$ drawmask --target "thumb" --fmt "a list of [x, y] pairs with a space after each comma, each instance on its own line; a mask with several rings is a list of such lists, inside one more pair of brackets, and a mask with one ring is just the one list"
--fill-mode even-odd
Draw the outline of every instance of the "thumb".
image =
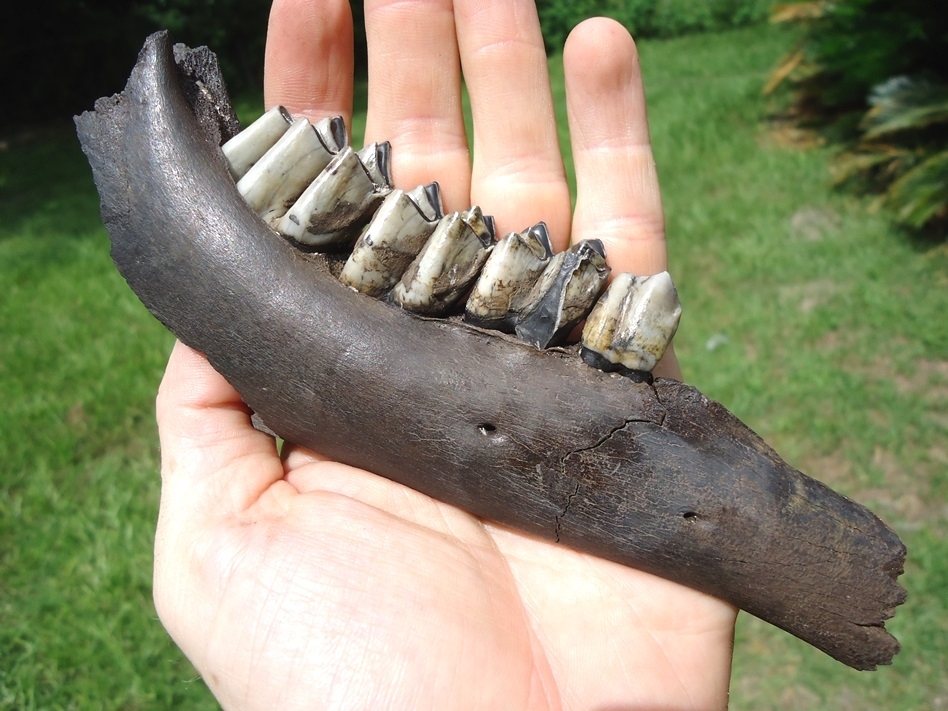
[[156, 410], [161, 451], [162, 485], [162, 513], [167, 514], [169, 508], [178, 513], [199, 516], [234, 513], [246, 510], [271, 486], [284, 476], [274, 438], [255, 429], [251, 423], [251, 413], [237, 392], [210, 364], [203, 355], [180, 342], [176, 342], [158, 392]]

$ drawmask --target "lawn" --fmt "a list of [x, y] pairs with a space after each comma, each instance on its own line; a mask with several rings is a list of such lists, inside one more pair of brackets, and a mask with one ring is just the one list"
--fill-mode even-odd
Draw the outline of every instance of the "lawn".
[[[740, 416], [792, 464], [872, 508], [898, 531], [910, 549], [904, 581], [910, 598], [888, 625], [904, 646], [892, 666], [869, 673], [850, 670], [788, 635], [747, 616], [740, 616], [731, 696], [733, 709], [948, 709], [948, 311], [948, 249], [899, 233], [863, 200], [830, 191], [826, 148], [792, 146], [787, 133], [771, 125], [759, 87], [790, 39], [774, 28], [761, 28], [641, 44], [653, 137], [664, 192], [673, 269], [686, 313], [676, 342], [687, 380]], [[0, 432], [0, 709], [196, 709], [217, 707], [201, 681], [162, 630], [150, 601], [151, 551], [158, 496], [157, 447], [153, 419], [153, 398], [172, 339], [146, 312], [111, 265], [91, 176], [68, 125], [7, 138], [0, 153]], [[552, 60], [556, 91], [562, 101], [562, 77], [557, 57]]]

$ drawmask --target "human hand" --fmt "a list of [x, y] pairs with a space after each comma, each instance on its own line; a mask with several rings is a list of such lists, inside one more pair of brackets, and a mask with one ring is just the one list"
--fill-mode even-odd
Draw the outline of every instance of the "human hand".
[[[722, 602], [667, 581], [486, 522], [397, 484], [287, 444], [281, 457], [272, 438], [254, 429], [238, 393], [195, 351], [177, 344], [157, 398], [163, 482], [156, 546], [155, 600], [162, 621], [224, 706], [237, 709], [356, 708], [596, 708], [720, 708], [726, 705], [735, 610]], [[570, 124], [579, 195], [573, 216], [557, 140], [546, 63], [533, 0], [473, 0], [406, 2], [366, 2], [370, 76], [366, 140], [391, 140], [395, 183], [404, 189], [437, 179], [449, 211], [477, 204], [496, 219], [499, 234], [545, 220], [559, 250], [571, 239], [602, 238], [613, 270], [647, 274], [666, 268], [663, 222], [635, 47], [625, 30], [608, 20], [588, 20], [571, 35], [564, 55]], [[275, 0], [268, 34], [266, 101], [315, 118], [352, 114], [351, 20], [348, 1]], [[460, 107], [462, 66], [474, 113], [475, 147], [471, 165]], [[673, 359], [664, 372], [677, 373]]]

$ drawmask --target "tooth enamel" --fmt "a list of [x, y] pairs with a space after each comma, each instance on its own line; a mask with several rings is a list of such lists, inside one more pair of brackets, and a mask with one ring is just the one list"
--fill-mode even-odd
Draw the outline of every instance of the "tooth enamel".
[[237, 187], [248, 203], [279, 232], [304, 245], [320, 249], [345, 247], [369, 220], [338, 277], [343, 284], [378, 299], [389, 292], [389, 300], [407, 310], [431, 316], [445, 315], [474, 283], [465, 307], [464, 320], [478, 326], [516, 333], [520, 339], [542, 349], [562, 344], [585, 317], [580, 356], [592, 367], [627, 374], [652, 370], [675, 333], [682, 310], [668, 272], [647, 278], [620, 273], [596, 304], [610, 271], [600, 240], [585, 240], [554, 256], [547, 228], [543, 222], [494, 243], [493, 220], [477, 207], [444, 217], [439, 186], [435, 182], [408, 192], [391, 189], [389, 143], [371, 144], [357, 153], [349, 145], [341, 118], [326, 118], [312, 127], [304, 117], [294, 122], [283, 107], [276, 106], [222, 147], [233, 175], [246, 170]]
[[334, 157], [346, 144], [345, 126], [339, 117], [322, 120], [314, 126], [305, 118], [297, 119], [268, 151], [257, 161], [237, 183], [237, 188], [247, 203], [271, 226], [282, 216], [314, 178], [321, 173]]
[[376, 186], [385, 187], [387, 191], [391, 190], [390, 166], [391, 162], [391, 144], [387, 141], [370, 144], [359, 151], [358, 155], [369, 177]]
[[357, 153], [349, 147], [344, 148], [309, 186], [275, 226], [276, 230], [301, 244], [319, 249], [336, 248], [350, 245], [381, 202], [391, 190], [388, 172], [389, 144], [373, 144]]
[[275, 106], [261, 116], [246, 128], [224, 144], [222, 149], [232, 175], [237, 182], [286, 132], [294, 121], [283, 106]]
[[391, 300], [407, 310], [428, 315], [443, 315], [460, 299], [474, 280], [493, 248], [494, 234], [493, 218], [482, 214], [476, 206], [463, 213], [451, 213], [441, 220], [423, 249], [391, 292]]
[[396, 189], [387, 196], [356, 244], [340, 275], [341, 282], [363, 293], [378, 298], [393, 287], [407, 270], [412, 261], [420, 252], [443, 216], [440, 188], [436, 182], [425, 186], [420, 186], [408, 193]]
[[604, 249], [601, 240], [585, 240], [572, 246], [568, 251], [557, 254], [550, 262], [525, 300], [527, 305], [515, 325], [515, 332], [518, 338], [541, 349], [563, 344], [572, 330], [588, 314], [604, 285], [610, 271], [605, 261]]
[[667, 271], [651, 276], [635, 276], [625, 273], [617, 276], [589, 315], [582, 336], [582, 357], [590, 365], [606, 371], [651, 371], [661, 358], [676, 332], [681, 317], [681, 306], [676, 289]]
[[497, 243], [485, 264], [466, 304], [465, 321], [483, 327], [513, 332], [515, 321], [535, 283], [552, 258], [552, 247], [546, 224], [542, 222], [520, 233], [510, 233]]

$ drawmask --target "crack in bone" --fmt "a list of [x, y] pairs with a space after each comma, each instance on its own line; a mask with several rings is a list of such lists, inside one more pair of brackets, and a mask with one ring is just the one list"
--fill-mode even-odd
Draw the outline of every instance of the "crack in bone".
[[578, 493], [581, 486], [580, 482], [577, 481], [574, 489], [572, 493], [568, 495], [565, 505], [561, 513], [555, 517], [555, 542], [560, 543], [560, 535], [562, 520], [568, 512], [573, 500]]
[[[562, 474], [568, 477], [567, 466], [567, 460], [571, 457], [580, 453], [592, 451], [600, 447], [619, 432], [626, 429], [631, 423], [651, 422], [644, 418], [626, 418], [622, 424], [613, 427], [592, 444], [572, 450], [560, 458], [559, 462]], [[567, 495], [565, 503], [560, 514], [554, 516], [555, 542], [559, 543], [563, 520], [569, 511], [574, 499], [578, 494], [582, 486], [582, 481], [576, 480], [574, 490]], [[664, 412], [662, 418], [664, 419]]]

